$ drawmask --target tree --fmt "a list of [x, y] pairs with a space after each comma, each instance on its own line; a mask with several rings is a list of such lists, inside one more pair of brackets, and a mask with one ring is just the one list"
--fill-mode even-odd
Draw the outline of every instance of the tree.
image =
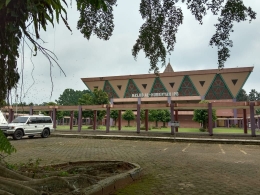
[[[107, 93], [101, 90], [95, 89], [93, 93], [87, 93], [82, 96], [83, 97], [78, 99], [80, 100], [77, 102], [81, 105], [99, 105], [108, 104], [109, 102]], [[103, 119], [106, 114], [106, 111], [102, 110], [101, 111], [97, 111], [97, 120], [100, 121]], [[94, 117], [93, 111], [85, 111], [81, 114], [85, 117], [90, 117], [92, 120]]]
[[5, 100], [1, 100], [0, 98], [0, 107], [3, 106], [7, 106], [7, 104]]
[[248, 98], [249, 96], [249, 101], [259, 101], [260, 99], [260, 93], [259, 93], [254, 89], [252, 89], [249, 93]]
[[[260, 101], [260, 93], [258, 92], [254, 89], [253, 89], [249, 92], [249, 96], [247, 97], [249, 97], [249, 101]], [[256, 109], [256, 113], [257, 115], [260, 114], [260, 109]]]
[[[256, 18], [256, 14], [251, 7], [246, 7], [242, 0], [203, 0], [181, 0], [141, 0], [139, 12], [145, 21], [139, 30], [140, 34], [132, 50], [132, 54], [136, 59], [140, 50], [144, 50], [146, 56], [150, 61], [150, 69], [158, 74], [158, 63], [160, 60], [164, 66], [166, 58], [166, 52], [171, 53], [174, 49], [178, 28], [183, 22], [183, 17], [182, 9], [176, 4], [179, 2], [186, 3], [188, 8], [201, 25], [204, 17], [209, 9], [215, 15], [219, 15], [218, 22], [215, 26], [217, 31], [212, 37], [209, 45], [218, 47], [218, 67], [223, 69], [225, 61], [230, 57], [229, 47], [233, 47], [233, 42], [229, 38], [233, 28], [234, 22], [251, 21]], [[45, 55], [51, 66], [55, 63], [59, 66], [56, 56], [37, 42], [40, 38], [40, 29], [46, 30], [48, 24], [54, 25], [55, 20], [59, 23], [60, 17], [69, 30], [71, 30], [67, 21], [67, 15], [66, 8], [68, 0], [1, 0], [0, 3], [0, 69], [0, 100], [4, 100], [12, 88], [16, 86], [20, 77], [17, 67], [17, 60], [19, 56], [19, 46], [27, 44], [35, 57], [38, 50]], [[77, 27], [85, 38], [89, 39], [93, 33], [100, 39], [108, 40], [111, 36], [114, 28], [113, 19], [113, 7], [116, 6], [116, 0], [76, 0], [77, 6], [80, 16]]]
[[[62, 111], [57, 111], [56, 114], [56, 119], [61, 120], [64, 116], [64, 112]], [[59, 105], [54, 102], [50, 102], [46, 103], [48, 102], [44, 102], [40, 105], [45, 106], [55, 106]], [[47, 116], [51, 115], [50, 114], [50, 111], [44, 111], [41, 113]]]
[[118, 118], [119, 114], [118, 115], [118, 110], [111, 110], [110, 117], [115, 121], [115, 125], [116, 127], [116, 122]]
[[166, 127], [166, 124], [164, 123], [167, 123], [171, 121], [171, 115], [169, 110], [160, 110], [158, 111], [159, 115], [160, 121], [163, 122], [163, 127]]
[[141, 121], [145, 120], [145, 112], [146, 111], [142, 110], [140, 112], [140, 119]]
[[[132, 50], [132, 54], [136, 58], [139, 51], [143, 49], [145, 53], [146, 57], [148, 57], [150, 61], [151, 70], [158, 72], [157, 64], [160, 58], [164, 65], [165, 63], [166, 53], [173, 52], [176, 41], [176, 34], [178, 31], [178, 27], [183, 23], [183, 14], [181, 8], [176, 6], [176, 3], [180, 0], [165, 0], [161, 1], [157, 0], [142, 0], [140, 6], [140, 13], [145, 22], [139, 30], [140, 34]], [[249, 6], [248, 8], [243, 4], [243, 0], [214, 0], [210, 1], [194, 0], [182, 0], [181, 2], [186, 3], [188, 8], [198, 21], [202, 24], [202, 20], [209, 10], [215, 15], [219, 15], [218, 21], [219, 23], [215, 25], [216, 29], [216, 33], [212, 37], [209, 45], [218, 47], [218, 64], [219, 68], [223, 68], [225, 62], [230, 55], [229, 47], [233, 47], [233, 42], [229, 39], [231, 31], [233, 33], [233, 26], [234, 22], [240, 22], [249, 19], [249, 21], [256, 18], [256, 14]]]
[[[24, 108], [22, 107], [29, 106], [26, 102], [20, 102], [18, 103], [13, 103], [12, 105], [14, 108], [19, 107]], [[26, 111], [19, 111], [16, 113], [24, 114], [25, 113], [29, 113]], [[22, 110], [23, 110], [23, 109], [22, 108]]]
[[88, 90], [81, 90], [83, 91], [70, 89], [65, 89], [63, 93], [59, 96], [58, 100], [55, 100], [58, 105], [78, 105], [79, 99], [85, 94], [86, 94], [91, 92]]
[[18, 103], [14, 103], [11, 105], [16, 106], [17, 105], [18, 106], [22, 106], [20, 107], [24, 106], [28, 106], [26, 102], [20, 102]]
[[149, 121], [152, 121], [156, 123], [156, 127], [158, 128], [158, 123], [159, 121], [163, 122], [163, 127], [167, 126], [165, 124], [165, 123], [171, 121], [170, 111], [168, 110], [149, 110]]
[[[69, 89], [65, 89], [61, 95], [59, 96], [58, 100], [55, 100], [55, 102], [59, 105], [78, 105], [79, 99], [85, 94], [90, 93], [90, 91], [88, 90], [79, 90]], [[70, 116], [70, 112], [68, 111], [63, 111], [63, 116]], [[74, 111], [74, 117], [78, 118], [78, 112], [76, 111]]]
[[[67, 22], [67, 13], [65, 7], [67, 4], [68, 0], [1, 0], [0, 3], [0, 57], [0, 84], [1, 88], [0, 93], [0, 100], [4, 100], [12, 88], [15, 87], [19, 80], [20, 76], [17, 67], [17, 60], [19, 56], [19, 47], [21, 44], [23, 48], [27, 44], [33, 55], [36, 56], [38, 50], [45, 55], [51, 66], [55, 63], [60, 67], [57, 61], [55, 54], [43, 47], [36, 41], [40, 39], [40, 29], [46, 31], [46, 27], [49, 23], [54, 26], [55, 18], [58, 24], [60, 17], [69, 30], [71, 30]], [[111, 14], [113, 10], [112, 7], [116, 1], [110, 0], [77, 0], [77, 7], [80, 12], [80, 20], [78, 24], [78, 30], [79, 28], [87, 39], [92, 33], [97, 35], [100, 38], [107, 40], [109, 37], [109, 33], [113, 28], [113, 17]]]
[[31, 102], [27, 105], [30, 106], [34, 106], [34, 104], [35, 103]]
[[92, 94], [92, 100], [93, 104], [91, 105], [96, 105], [109, 104], [109, 101], [107, 93], [100, 89], [100, 90], [95, 89], [93, 93]]
[[132, 110], [126, 110], [122, 116], [124, 120], [128, 121], [128, 126], [130, 126], [130, 121], [135, 119], [135, 116]]
[[238, 101], [248, 101], [248, 96], [245, 90], [243, 89], [242, 88], [239, 92], [239, 93], [236, 99]]
[[158, 127], [158, 123], [160, 120], [158, 113], [158, 110], [149, 110], [148, 117], [150, 122], [151, 121], [156, 123], [156, 127]]
[[[195, 111], [194, 109], [193, 119], [191, 119], [202, 124], [202, 128], [207, 130], [208, 128], [208, 110], [200, 109], [196, 109]], [[217, 120], [216, 111], [215, 109], [212, 109], [212, 120], [215, 121]], [[199, 102], [202, 104], [206, 104], [210, 103], [206, 100], [203, 100]]]

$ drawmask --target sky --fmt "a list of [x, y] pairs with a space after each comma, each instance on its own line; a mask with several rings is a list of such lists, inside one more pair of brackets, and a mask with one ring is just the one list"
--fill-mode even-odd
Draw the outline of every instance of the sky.
[[[87, 88], [80, 78], [143, 74], [147, 74], [150, 67], [149, 59], [145, 57], [143, 50], [139, 54], [137, 60], [133, 58], [131, 50], [139, 34], [139, 30], [144, 21], [143, 21], [139, 12], [139, 8], [140, 0], [133, 0], [129, 1], [117, 0], [117, 5], [114, 9], [114, 21], [115, 27], [112, 37], [107, 41], [99, 40], [94, 34], [88, 41], [77, 29], [77, 23], [79, 15], [76, 9], [76, 1], [72, 1], [67, 10], [68, 14], [68, 22], [72, 32], [68, 30], [62, 21], [54, 27], [49, 25], [46, 32], [41, 29], [40, 36], [44, 41], [41, 45], [55, 53], [58, 59], [57, 61], [66, 75], [66, 77], [57, 65], [53, 64], [50, 71], [50, 66], [48, 61], [39, 51], [36, 56], [32, 56], [29, 48], [25, 44], [24, 53], [18, 61], [18, 70], [22, 75], [17, 90], [12, 91], [12, 102], [22, 102], [38, 104], [57, 100], [64, 90], [68, 88], [76, 90], [83, 90]], [[187, 5], [180, 2], [176, 5], [182, 8], [184, 15], [183, 23], [179, 28], [177, 35], [177, 42], [174, 50], [171, 55], [167, 55], [167, 63], [170, 61], [174, 71], [181, 71], [211, 69], [217, 69], [217, 48], [209, 46], [209, 42], [211, 37], [215, 32], [214, 24], [217, 24], [217, 17], [210, 12], [204, 17], [202, 26], [187, 9]], [[248, 92], [254, 89], [260, 92], [260, 18], [260, 0], [244, 0], [244, 4], [253, 8], [257, 13], [257, 18], [250, 23], [247, 21], [234, 24], [234, 31], [230, 37], [233, 42], [233, 46], [231, 49], [231, 56], [225, 64], [225, 68], [242, 67], [249, 67], [254, 66], [254, 69], [243, 88]], [[158, 64], [161, 73], [165, 68]], [[14, 98], [16, 93], [19, 98]]]

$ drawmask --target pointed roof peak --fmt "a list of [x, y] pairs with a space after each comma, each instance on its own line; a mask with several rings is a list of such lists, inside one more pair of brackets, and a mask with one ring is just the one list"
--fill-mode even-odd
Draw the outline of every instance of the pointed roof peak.
[[164, 73], [167, 72], [174, 72], [174, 71], [170, 63], [171, 62], [169, 62], [164, 71]]

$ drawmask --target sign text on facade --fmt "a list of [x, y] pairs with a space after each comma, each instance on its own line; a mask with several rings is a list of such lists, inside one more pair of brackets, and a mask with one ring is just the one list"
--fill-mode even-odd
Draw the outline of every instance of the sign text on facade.
[[179, 96], [179, 93], [177, 92], [169, 92], [165, 93], [144, 93], [132, 94], [132, 98], [137, 97], [168, 97], [175, 96]]

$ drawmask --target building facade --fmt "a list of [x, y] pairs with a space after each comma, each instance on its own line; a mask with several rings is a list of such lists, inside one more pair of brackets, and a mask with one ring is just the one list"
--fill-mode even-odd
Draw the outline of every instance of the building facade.
[[[218, 69], [199, 70], [174, 72], [171, 65], [169, 63], [163, 72], [158, 75], [152, 74], [129, 75], [119, 76], [98, 77], [88, 78], [82, 78], [82, 80], [89, 90], [101, 89], [107, 93], [112, 104], [135, 104], [139, 103], [144, 104], [148, 103], [177, 102], [197, 103], [202, 100], [206, 100], [214, 102], [234, 102], [245, 83], [253, 70], [253, 67], [246, 67]], [[227, 109], [225, 110], [217, 110], [217, 115], [219, 119], [215, 125], [218, 126], [223, 126], [232, 125], [232, 122], [237, 124], [237, 120], [233, 120], [231, 119], [242, 118], [242, 111], [238, 110]], [[179, 121], [182, 127], [200, 127], [197, 122], [192, 121], [193, 112], [192, 110], [188, 111], [179, 111]], [[223, 119], [225, 118], [230, 119], [228, 125]]]

